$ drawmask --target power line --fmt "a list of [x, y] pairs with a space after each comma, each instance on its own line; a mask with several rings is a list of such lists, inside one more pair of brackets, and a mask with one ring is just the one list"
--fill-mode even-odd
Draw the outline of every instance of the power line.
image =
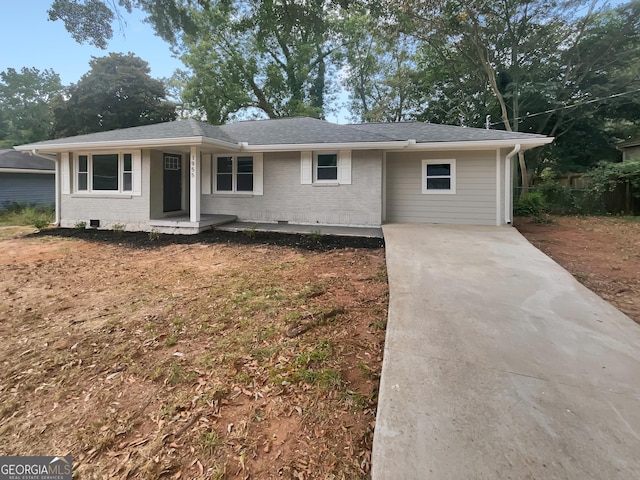
[[[593, 103], [634, 93], [640, 92], [640, 88], [635, 90], [623, 92], [595, 99], [588, 100], [583, 102], [544, 111], [519, 117], [512, 119], [515, 121], [519, 121], [525, 119], [558, 111], [562, 110], [566, 110], [572, 108]], [[501, 120], [496, 122], [492, 122], [491, 125], [495, 125], [505, 123]]]

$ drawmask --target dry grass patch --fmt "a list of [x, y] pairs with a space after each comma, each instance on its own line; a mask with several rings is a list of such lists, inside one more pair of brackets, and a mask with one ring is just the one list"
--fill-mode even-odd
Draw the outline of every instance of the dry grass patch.
[[153, 248], [139, 248], [124, 242], [96, 243], [85, 240], [34, 236], [0, 241], [0, 407], [0, 455], [72, 454], [80, 478], [350, 478], [364, 478], [368, 475], [386, 316], [387, 290], [383, 250], [348, 248], [319, 252], [261, 244], [238, 245], [221, 243], [163, 244]]

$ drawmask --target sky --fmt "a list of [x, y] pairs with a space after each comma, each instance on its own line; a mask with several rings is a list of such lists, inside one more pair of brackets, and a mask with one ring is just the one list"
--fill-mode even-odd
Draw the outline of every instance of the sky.
[[[132, 52], [150, 64], [152, 78], [169, 78], [177, 68], [183, 68], [182, 63], [173, 56], [167, 43], [155, 35], [151, 26], [143, 22], [144, 14], [136, 10], [131, 14], [122, 12], [127, 23], [122, 34], [114, 23], [114, 36], [105, 50], [86, 44], [78, 44], [65, 29], [61, 21], [49, 21], [47, 12], [52, 0], [0, 0], [0, 18], [3, 24], [0, 30], [0, 72], [10, 68], [34, 67], [41, 70], [52, 69], [60, 76], [63, 85], [67, 86], [78, 81], [90, 69], [89, 64], [91, 57], [102, 57], [111, 52], [124, 53]], [[329, 114], [327, 120], [345, 124], [348, 113], [344, 106], [335, 114]], [[340, 100], [346, 100], [346, 95], [343, 91]]]
[[60, 75], [63, 85], [75, 83], [90, 69], [89, 64], [91, 57], [107, 56], [109, 52], [127, 53], [132, 52], [149, 63], [152, 78], [170, 77], [176, 69], [182, 66], [181, 62], [172, 56], [168, 44], [155, 35], [151, 26], [142, 22], [144, 15], [138, 11], [130, 15], [123, 11], [127, 24], [122, 35], [114, 25], [115, 34], [105, 50], [89, 45], [79, 45], [65, 29], [61, 21], [49, 22], [47, 12], [52, 0], [0, 0], [0, 17], [3, 21], [0, 31], [0, 72], [10, 68], [35, 67], [41, 70], [52, 69]]

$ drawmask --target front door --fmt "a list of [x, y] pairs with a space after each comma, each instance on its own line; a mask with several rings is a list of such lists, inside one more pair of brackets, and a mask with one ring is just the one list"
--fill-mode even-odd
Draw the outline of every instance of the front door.
[[164, 161], [163, 186], [163, 211], [166, 212], [180, 211], [182, 208], [182, 159], [180, 155], [168, 154], [164, 154]]

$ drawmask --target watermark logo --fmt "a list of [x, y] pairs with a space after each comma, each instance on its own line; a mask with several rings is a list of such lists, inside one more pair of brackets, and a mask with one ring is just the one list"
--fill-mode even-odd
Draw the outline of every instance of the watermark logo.
[[64, 457], [52, 456], [7, 456], [5, 457], [0, 457], [0, 480], [72, 480], [72, 459], [69, 455]]

